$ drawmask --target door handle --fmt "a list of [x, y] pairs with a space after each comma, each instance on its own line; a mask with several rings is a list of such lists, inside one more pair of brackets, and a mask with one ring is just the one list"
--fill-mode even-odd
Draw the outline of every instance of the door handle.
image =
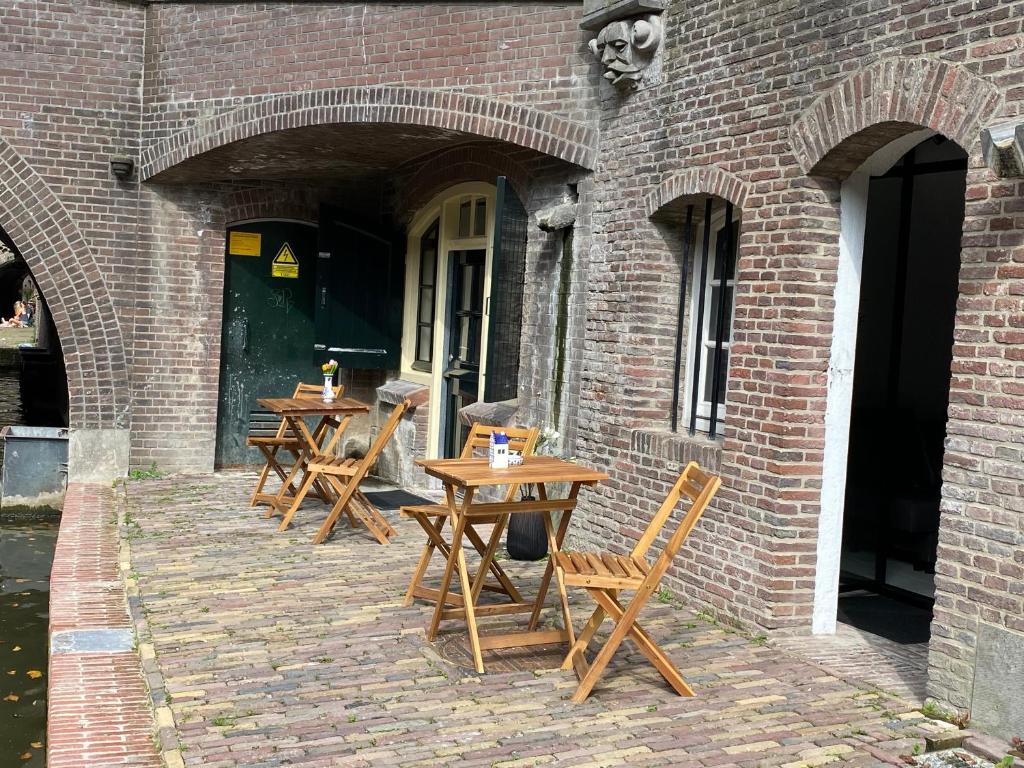
[[242, 352], [248, 353], [249, 349], [249, 323], [248, 319], [244, 319], [242, 329]]

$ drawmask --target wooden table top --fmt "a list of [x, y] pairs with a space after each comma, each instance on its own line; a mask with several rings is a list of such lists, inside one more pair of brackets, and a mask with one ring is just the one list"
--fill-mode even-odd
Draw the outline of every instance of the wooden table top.
[[525, 458], [522, 464], [502, 469], [491, 469], [486, 458], [425, 459], [417, 460], [416, 464], [423, 467], [426, 473], [459, 487], [476, 487], [494, 485], [558, 482], [579, 482], [590, 485], [608, 478], [608, 474], [551, 456], [532, 456]]
[[370, 406], [352, 398], [340, 398], [329, 403], [324, 401], [319, 397], [307, 398], [261, 398], [257, 400], [258, 404], [277, 414], [284, 415], [299, 415], [306, 416], [329, 415], [364, 412], [369, 412]]

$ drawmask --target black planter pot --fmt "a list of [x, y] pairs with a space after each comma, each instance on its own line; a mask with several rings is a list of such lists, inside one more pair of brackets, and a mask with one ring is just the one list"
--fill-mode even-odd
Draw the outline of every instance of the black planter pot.
[[[510, 515], [507, 531], [506, 548], [509, 555], [513, 560], [528, 561], [535, 561], [544, 558], [548, 552], [547, 536], [542, 511], [531, 513], [519, 513]], [[531, 496], [522, 500], [534, 500]]]

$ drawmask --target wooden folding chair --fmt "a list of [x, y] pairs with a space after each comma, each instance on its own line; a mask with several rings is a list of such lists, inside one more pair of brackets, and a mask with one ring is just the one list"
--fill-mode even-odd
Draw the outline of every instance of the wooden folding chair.
[[359, 484], [363, 481], [397, 428], [402, 417], [412, 404], [408, 399], [394, 408], [364, 457], [360, 459], [344, 458], [323, 453], [316, 456], [309, 463], [305, 480], [280, 525], [279, 530], [286, 530], [295, 512], [315, 482], [326, 480], [333, 488], [337, 496], [329, 514], [313, 539], [314, 544], [322, 543], [329, 535], [341, 514], [345, 512], [353, 528], [357, 520], [363, 523], [381, 544], [388, 544], [390, 539], [396, 532], [379, 511], [359, 489]]
[[[557, 575], [565, 584], [585, 588], [598, 605], [563, 662], [562, 669], [573, 668], [581, 682], [571, 699], [578, 703], [585, 700], [627, 634], [679, 695], [692, 696], [693, 692], [669, 658], [636, 621], [640, 611], [650, 598], [686, 538], [694, 527], [721, 484], [720, 478], [705, 472], [694, 462], [690, 462], [678, 479], [631, 554], [627, 556], [605, 553], [558, 552], [554, 557]], [[690, 501], [689, 507], [661, 554], [651, 565], [645, 555], [661, 532], [678, 502], [683, 495]], [[585, 658], [586, 649], [607, 615], [613, 619], [615, 626], [608, 639], [590, 665]], [[625, 607], [618, 599], [619, 590], [634, 590], [636, 595]]]
[[[424, 586], [423, 578], [435, 551], [440, 550], [444, 558], [448, 559], [450, 547], [442, 535], [442, 530], [450, 515], [449, 507], [445, 504], [402, 506], [400, 514], [417, 520], [428, 537], [415, 571], [410, 581], [403, 605], [411, 605], [416, 596], [435, 602], [440, 594], [440, 589]], [[519, 451], [524, 457], [533, 455], [539, 436], [540, 428], [514, 428], [498, 427], [473, 423], [460, 456], [464, 459], [472, 458], [475, 450], [488, 450], [491, 434], [496, 431], [504, 432], [509, 437], [509, 451]], [[522, 602], [523, 598], [498, 563], [491, 560], [488, 568], [498, 582], [484, 582], [481, 588], [506, 594], [515, 602]], [[467, 524], [466, 535], [483, 558], [488, 546], [471, 524]], [[446, 603], [458, 606], [463, 604], [462, 595], [449, 593]], [[514, 501], [520, 486], [512, 485], [507, 490], [504, 501]], [[503, 526], [495, 526], [492, 530], [492, 538], [501, 535]], [[472, 524], [495, 523], [498, 520], [474, 520]]]
[[[297, 460], [300, 450], [299, 436], [291, 434], [286, 419], [251, 418], [250, 429], [246, 442], [247, 446], [258, 448], [264, 456], [265, 463], [250, 501], [250, 506], [255, 506], [260, 503], [271, 503], [275, 497], [271, 494], [264, 494], [263, 490], [272, 470], [278, 475], [282, 483], [287, 482], [290, 466], [286, 467], [282, 465], [283, 452], [292, 454], [292, 461]], [[322, 385], [300, 383], [296, 385], [292, 398], [314, 398], [322, 396]], [[323, 438], [322, 430], [333, 424], [329, 422], [320, 426], [314, 435], [319, 442]], [[344, 391], [344, 384], [333, 387], [335, 399], [339, 399]], [[270, 413], [254, 412], [253, 416], [274, 416]], [[295, 486], [290, 484], [289, 491], [294, 495], [296, 491]], [[337, 421], [332, 425], [337, 427]]]

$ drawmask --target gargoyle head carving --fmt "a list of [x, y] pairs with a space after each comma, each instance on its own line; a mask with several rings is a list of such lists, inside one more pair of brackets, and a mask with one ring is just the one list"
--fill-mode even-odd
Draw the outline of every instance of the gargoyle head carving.
[[662, 26], [660, 17], [654, 14], [636, 18], [611, 22], [589, 43], [591, 51], [601, 62], [604, 69], [603, 78], [618, 86], [636, 87], [653, 60], [662, 39]]

